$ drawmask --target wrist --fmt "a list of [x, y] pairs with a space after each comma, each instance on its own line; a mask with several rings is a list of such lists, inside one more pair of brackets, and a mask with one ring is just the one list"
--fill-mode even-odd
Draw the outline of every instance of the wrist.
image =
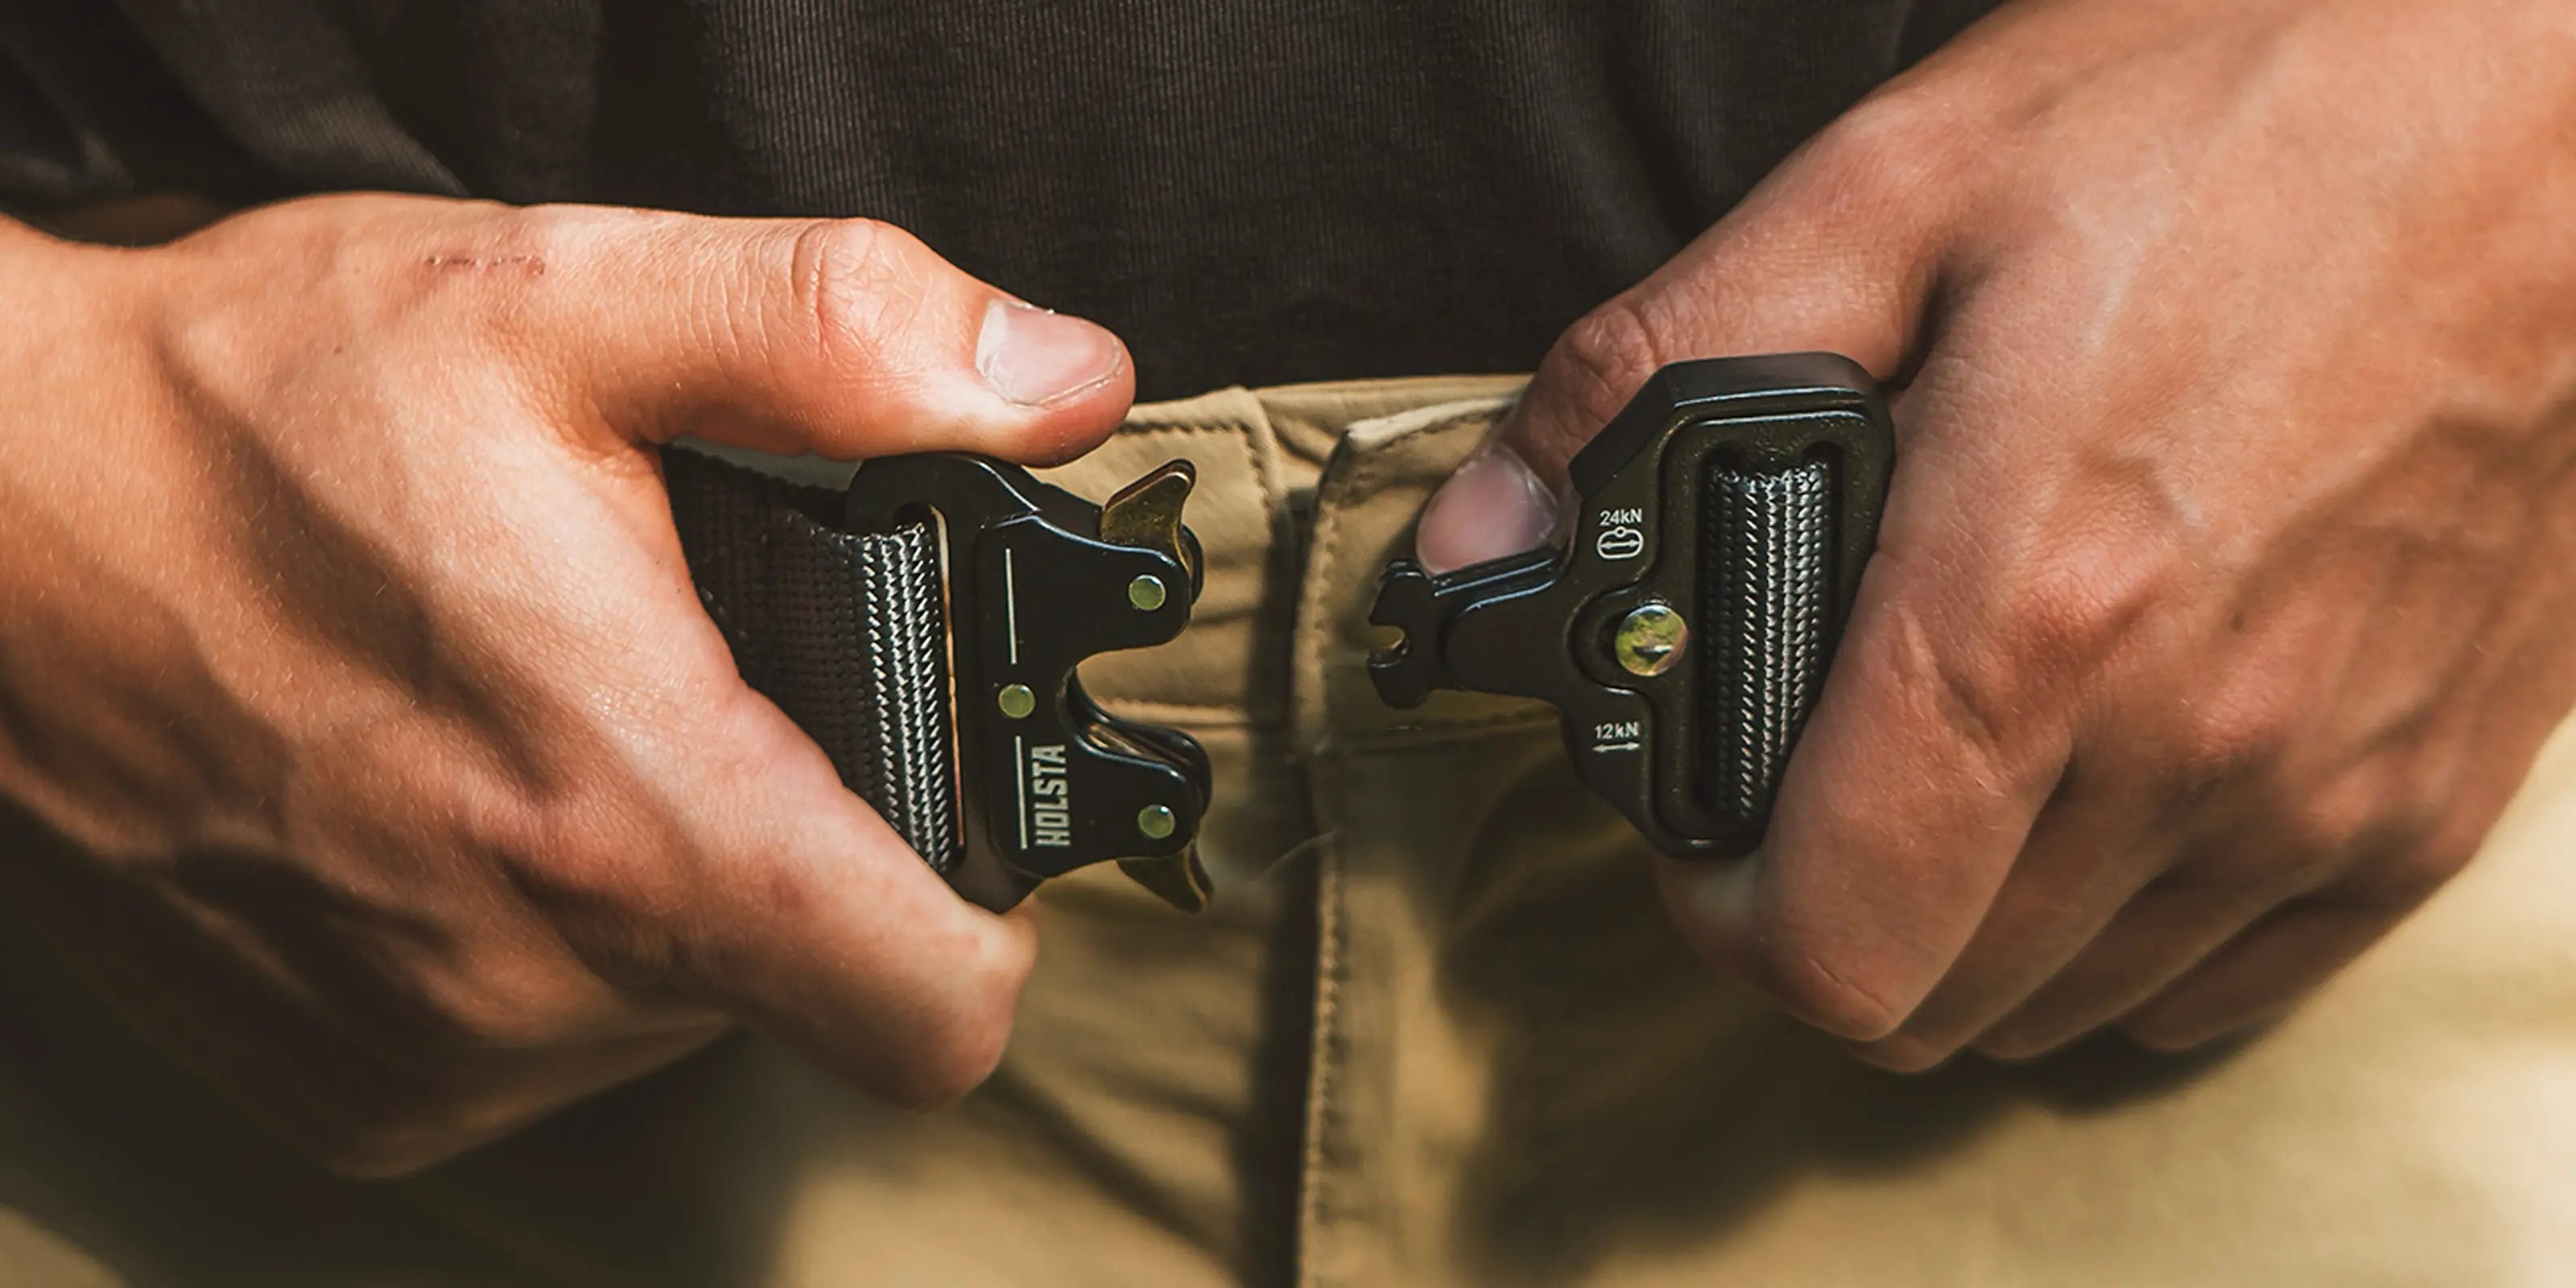
[[0, 218], [0, 387], [8, 396], [0, 405], [0, 531], [9, 533], [9, 544], [0, 550], [0, 599], [29, 590], [21, 581], [41, 569], [39, 532], [62, 538], [89, 528], [89, 518], [136, 499], [122, 495], [145, 475], [135, 450], [163, 429], [167, 399], [155, 396], [145, 262], [141, 253], [98, 249], [58, 240], [22, 224]]
[[96, 350], [89, 341], [102, 335], [118, 316], [132, 317], [139, 253], [66, 242], [19, 221], [0, 217], [0, 317], [10, 321], [0, 327], [0, 386], [11, 390], [16, 409], [0, 414], [0, 425], [20, 429], [41, 427], [45, 410], [27, 404], [29, 394]]

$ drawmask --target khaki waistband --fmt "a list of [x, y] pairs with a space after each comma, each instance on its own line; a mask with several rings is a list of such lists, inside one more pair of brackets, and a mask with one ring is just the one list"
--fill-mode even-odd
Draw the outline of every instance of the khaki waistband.
[[1402, 738], [1494, 717], [1495, 703], [1447, 696], [1420, 712], [1398, 714], [1379, 705], [1365, 679], [1365, 656], [1377, 636], [1365, 621], [1384, 561], [1409, 546], [1414, 517], [1434, 486], [1473, 448], [1523, 383], [1515, 376], [1423, 378], [1226, 390], [1183, 401], [1139, 406], [1111, 441], [1076, 463], [1047, 472], [1055, 482], [1098, 500], [1164, 460], [1187, 457], [1199, 473], [1186, 518], [1206, 553], [1206, 583], [1187, 634], [1164, 648], [1098, 658], [1084, 667], [1085, 682], [1099, 699], [1136, 718], [1193, 726], [1244, 724], [1290, 732], [1301, 751], [1355, 739]]

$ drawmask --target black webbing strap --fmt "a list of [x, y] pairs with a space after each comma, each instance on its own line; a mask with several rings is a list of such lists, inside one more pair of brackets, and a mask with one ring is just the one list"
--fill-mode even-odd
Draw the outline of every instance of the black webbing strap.
[[677, 447], [662, 454], [675, 523], [699, 597], [727, 640], [744, 680], [775, 703], [823, 748], [841, 775], [933, 868], [947, 875], [962, 857], [948, 679], [947, 638], [938, 538], [925, 521], [880, 534], [841, 531], [842, 493], [800, 486]]
[[1833, 594], [1833, 487], [1829, 467], [1819, 460], [1776, 471], [1712, 470], [1707, 479], [1701, 531], [1706, 620], [1701, 638], [1702, 760], [1708, 804], [1734, 823], [1749, 823], [1766, 818], [1798, 735], [1823, 686]]

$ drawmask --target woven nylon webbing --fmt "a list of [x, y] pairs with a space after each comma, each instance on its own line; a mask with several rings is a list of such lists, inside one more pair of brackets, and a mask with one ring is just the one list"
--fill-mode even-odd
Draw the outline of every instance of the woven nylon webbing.
[[1700, 652], [1707, 746], [1700, 747], [1709, 806], [1741, 826], [1766, 818], [1792, 745], [1821, 688], [1832, 591], [1832, 494], [1830, 470], [1820, 461], [1773, 472], [1716, 471], [1709, 477], [1703, 550], [1708, 610]]
[[924, 522], [879, 534], [844, 532], [831, 525], [840, 511], [840, 493], [787, 483], [683, 449], [664, 452], [666, 483], [691, 575], [706, 609], [724, 633], [744, 680], [775, 703], [826, 751], [846, 784], [863, 798], [935, 869], [947, 874], [961, 856], [940, 558], [935, 535]]

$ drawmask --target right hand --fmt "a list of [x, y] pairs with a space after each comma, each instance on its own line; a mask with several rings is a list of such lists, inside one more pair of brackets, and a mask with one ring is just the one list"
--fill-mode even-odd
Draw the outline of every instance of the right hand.
[[1028, 309], [891, 228], [859, 221], [736, 221], [584, 207], [524, 209], [372, 195], [304, 200], [241, 215], [162, 249], [118, 251], [64, 245], [0, 220], [0, 626], [0, 797], [71, 843], [0, 854], [0, 886], [143, 1025], [329, 1166], [374, 1175], [427, 1165], [678, 1057], [740, 1018], [897, 1101], [926, 1107], [962, 1096], [998, 1061], [1034, 947], [1029, 927], [964, 903], [840, 782], [821, 751], [742, 681], [689, 586], [654, 448], [682, 432], [761, 450], [842, 457], [954, 448], [1036, 463], [1078, 455], [1113, 430], [1133, 392], [1126, 351], [1100, 327]]

